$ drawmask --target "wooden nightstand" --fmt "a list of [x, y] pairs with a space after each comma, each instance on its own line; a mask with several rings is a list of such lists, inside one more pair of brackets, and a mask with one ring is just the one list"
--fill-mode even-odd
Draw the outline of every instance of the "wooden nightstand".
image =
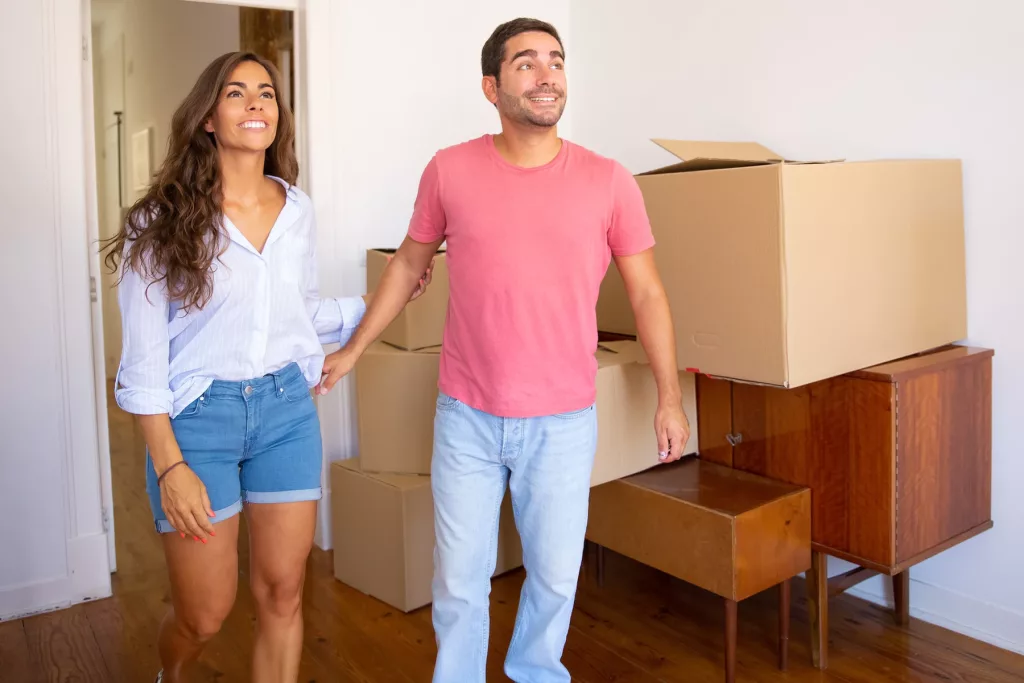
[[[782, 389], [700, 377], [697, 385], [700, 450], [701, 458], [812, 489], [812, 569], [807, 573], [812, 625], [812, 654], [818, 668], [827, 668], [828, 598], [878, 573], [893, 577], [897, 619], [904, 621], [909, 617], [909, 568], [992, 527], [991, 511], [991, 414], [992, 350], [952, 346], [793, 389]], [[826, 554], [849, 561], [859, 568], [829, 580], [826, 571]]]

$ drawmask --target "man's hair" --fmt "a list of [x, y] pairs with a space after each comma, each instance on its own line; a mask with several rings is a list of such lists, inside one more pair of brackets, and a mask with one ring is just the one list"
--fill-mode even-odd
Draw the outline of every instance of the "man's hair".
[[500, 73], [501, 65], [505, 57], [505, 47], [508, 40], [523, 33], [532, 32], [541, 32], [549, 34], [558, 41], [564, 55], [564, 47], [557, 31], [553, 25], [537, 19], [529, 18], [517, 18], [498, 26], [484, 44], [481, 55], [482, 76], [492, 76], [500, 83]]

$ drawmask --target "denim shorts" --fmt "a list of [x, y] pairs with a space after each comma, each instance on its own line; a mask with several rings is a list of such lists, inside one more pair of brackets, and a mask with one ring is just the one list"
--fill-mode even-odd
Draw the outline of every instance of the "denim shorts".
[[[215, 516], [210, 522], [220, 522], [240, 512], [244, 503], [278, 503], [320, 500], [321, 496], [322, 444], [318, 415], [306, 381], [297, 364], [290, 364], [279, 371], [260, 378], [238, 382], [214, 381], [209, 388], [170, 422], [185, 461], [205, 485]], [[152, 461], [147, 454], [147, 491], [157, 531], [163, 533], [174, 531], [161, 508], [161, 495]]]

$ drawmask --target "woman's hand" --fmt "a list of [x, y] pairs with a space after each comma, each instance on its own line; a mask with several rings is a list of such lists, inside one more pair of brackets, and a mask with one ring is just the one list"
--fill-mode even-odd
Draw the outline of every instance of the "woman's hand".
[[410, 298], [410, 302], [415, 300], [425, 293], [432, 279], [432, 272], [434, 265], [434, 259], [432, 259], [426, 271], [420, 279], [417, 287], [412, 294]]
[[186, 533], [192, 535], [196, 541], [206, 543], [207, 537], [216, 535], [210, 518], [215, 516], [205, 486], [196, 474], [186, 464], [175, 466], [173, 470], [168, 470], [160, 483], [162, 509], [168, 521], [184, 538]]

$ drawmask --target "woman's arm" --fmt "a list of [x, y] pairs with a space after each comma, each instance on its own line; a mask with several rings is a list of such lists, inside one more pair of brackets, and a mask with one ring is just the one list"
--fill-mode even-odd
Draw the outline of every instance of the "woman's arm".
[[160, 482], [162, 506], [168, 520], [183, 536], [187, 532], [205, 543], [207, 535], [215, 535], [209, 520], [213, 512], [203, 484], [187, 466], [181, 464], [183, 457], [171, 427], [170, 414], [173, 410], [173, 394], [168, 385], [169, 367], [168, 300], [163, 283], [149, 283], [126, 264], [124, 275], [117, 291], [122, 321], [122, 354], [115, 384], [115, 395], [118, 405], [125, 411], [136, 415], [151, 459]]

